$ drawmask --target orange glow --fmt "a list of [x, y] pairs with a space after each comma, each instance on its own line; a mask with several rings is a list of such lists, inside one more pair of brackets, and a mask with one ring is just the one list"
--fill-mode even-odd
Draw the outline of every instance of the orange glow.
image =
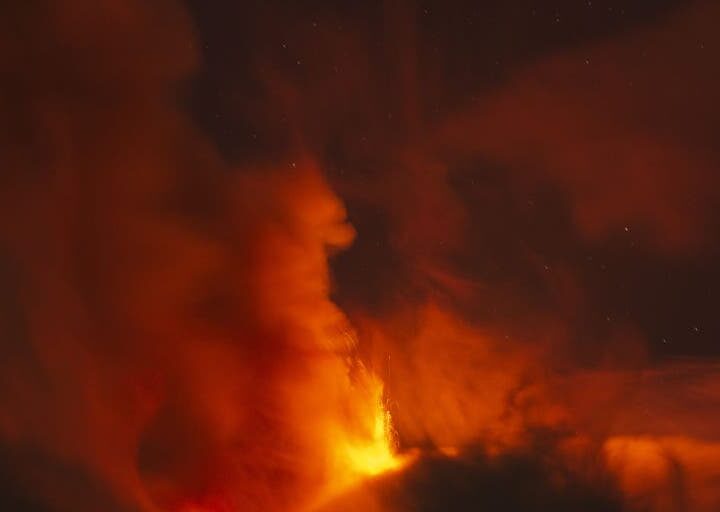
[[[603, 43], [524, 68], [525, 58], [503, 59], [500, 82], [482, 74], [483, 91], [466, 103], [431, 76], [447, 64], [431, 51], [413, 64], [411, 43], [376, 69], [373, 60], [393, 37], [413, 39], [411, 22], [397, 35], [390, 17], [385, 40], [361, 34], [364, 23], [312, 22], [312, 38], [283, 31], [283, 44], [254, 44], [252, 30], [237, 61], [254, 78], [236, 92], [222, 86], [209, 106], [234, 106], [215, 122], [238, 124], [239, 145], [218, 126], [197, 125], [194, 70], [208, 46], [194, 36], [205, 33], [181, 2], [56, 0], [3, 10], [0, 50], [4, 73], [0, 146], [4, 161], [0, 194], [0, 429], [1, 475], [13, 477], [0, 490], [0, 505], [16, 482], [28, 496], [59, 511], [131, 510], [143, 512], [408, 512], [415, 509], [388, 509], [383, 492], [366, 492], [389, 481], [416, 493], [415, 450], [427, 449], [425, 461], [475, 471], [474, 457], [540, 455], [584, 478], [611, 479], [630, 506], [646, 512], [719, 512], [720, 499], [720, 362], [643, 370], [645, 339], [631, 319], [645, 319], [646, 305], [604, 296], [653, 279], [665, 264], [650, 251], [689, 248], [704, 241], [705, 210], [719, 202], [715, 143], [692, 158], [690, 139], [667, 140], [690, 129], [646, 131], [669, 98], [635, 96], [670, 75], [686, 81], [685, 73], [645, 55], [645, 48], [671, 47], [686, 30], [678, 21], [634, 39]], [[686, 78], [708, 96], [720, 83], [701, 66]], [[683, 120], [708, 109], [674, 93]], [[384, 91], [394, 59], [402, 62], [401, 89]], [[356, 229], [360, 232], [357, 251], [331, 268], [331, 256], [352, 246]], [[692, 18], [720, 19], [720, 4], [690, 11]], [[693, 319], [692, 340], [710, 339], [713, 328]], [[678, 53], [696, 56], [699, 37], [683, 37]], [[644, 86], [628, 87], [628, 76], [647, 74]], [[206, 68], [197, 83], [202, 93], [215, 68]], [[328, 80], [321, 62], [339, 62]], [[668, 276], [685, 277], [670, 261]], [[448, 104], [430, 116], [424, 105], [444, 105]], [[283, 62], [295, 62], [285, 77]]]
[[383, 386], [379, 379], [375, 376], [368, 374], [370, 399], [366, 405], [366, 410], [363, 418], [365, 430], [365, 434], [362, 438], [348, 439], [341, 441], [337, 447], [338, 458], [347, 460], [347, 468], [350, 473], [362, 476], [373, 476], [402, 467], [405, 460], [397, 454], [396, 434], [393, 429], [391, 415], [383, 401]]
[[[517, 443], [521, 434], [520, 418], [507, 408], [507, 395], [519, 385], [521, 375], [528, 370], [530, 357], [501, 346], [491, 334], [480, 331], [438, 304], [430, 303], [420, 308], [407, 318], [393, 318], [383, 324], [368, 321], [363, 327], [379, 351], [390, 353], [388, 382], [395, 402], [399, 404], [394, 420], [397, 427], [411, 444], [418, 445], [430, 444], [446, 456], [457, 456], [464, 447], [480, 441], [487, 443], [488, 449]], [[523, 400], [535, 390], [528, 387], [518, 394], [516, 400]]]
[[644, 507], [655, 512], [673, 512], [680, 509], [704, 512], [715, 512], [720, 505], [716, 482], [720, 476], [720, 443], [698, 440], [685, 437], [663, 437], [647, 436], [616, 436], [607, 440], [604, 445], [604, 458], [608, 468], [616, 477], [623, 493], [638, 508]]
[[365, 480], [390, 472], [400, 470], [412, 461], [412, 455], [398, 453], [397, 436], [392, 424], [392, 418], [385, 401], [383, 383], [377, 376], [368, 370], [360, 363], [355, 363], [352, 381], [348, 383], [345, 396], [348, 400], [341, 409], [345, 409], [345, 414], [340, 417], [332, 416], [323, 433], [323, 439], [329, 449], [326, 482], [323, 489], [312, 503], [308, 510], [320, 509], [328, 502], [358, 486]]

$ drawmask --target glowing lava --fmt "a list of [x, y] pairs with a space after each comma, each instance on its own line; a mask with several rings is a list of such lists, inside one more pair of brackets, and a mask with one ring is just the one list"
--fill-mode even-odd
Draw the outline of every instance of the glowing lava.
[[331, 431], [331, 458], [329, 484], [309, 510], [321, 509], [325, 504], [361, 485], [367, 480], [389, 472], [400, 470], [411, 462], [412, 455], [398, 453], [397, 434], [392, 425], [392, 419], [384, 397], [384, 387], [382, 381], [375, 375], [358, 363], [353, 374], [350, 395], [352, 399], [346, 411], [346, 421], [336, 425]]
[[377, 377], [368, 374], [370, 389], [370, 406], [365, 417], [367, 422], [366, 435], [358, 439], [349, 439], [340, 446], [340, 456], [346, 459], [350, 471], [359, 475], [373, 476], [402, 467], [407, 461], [405, 457], [400, 456], [397, 452], [396, 434], [393, 429], [391, 415], [383, 400], [383, 385]]

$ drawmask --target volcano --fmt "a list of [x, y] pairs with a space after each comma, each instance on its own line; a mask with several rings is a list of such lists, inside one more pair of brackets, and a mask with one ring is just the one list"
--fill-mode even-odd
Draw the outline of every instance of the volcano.
[[43, 512], [577, 512], [717, 512], [720, 508], [720, 315], [720, 202], [719, 101], [720, 3], [711, 0], [389, 1], [31, 0], [0, 5], [0, 156], [0, 510]]

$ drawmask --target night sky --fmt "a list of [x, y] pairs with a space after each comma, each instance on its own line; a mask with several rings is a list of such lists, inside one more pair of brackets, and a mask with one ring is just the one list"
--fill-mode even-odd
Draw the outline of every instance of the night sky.
[[[427, 258], [460, 278], [498, 292], [463, 304], [471, 318], [506, 326], [529, 314], [561, 315], [580, 343], [601, 343], [613, 330], [631, 328], [644, 339], [653, 356], [718, 356], [718, 230], [715, 192], [718, 157], [714, 132], [718, 120], [714, 86], [718, 83], [716, 9], [706, 3], [657, 0], [653, 1], [533, 2], [400, 2], [396, 3], [294, 2], [191, 2], [203, 63], [191, 86], [190, 102], [194, 115], [230, 161], [241, 163], [271, 158], [301, 141], [322, 161], [333, 186], [345, 203], [358, 236], [351, 248], [332, 260], [336, 297], [344, 305], [379, 311], [394, 307], [396, 294], [412, 302], [421, 294], [443, 293], [436, 283], [419, 283], [414, 260]], [[482, 147], [484, 143], [436, 141], [440, 130], [495, 131], [507, 148]], [[416, 152], [413, 157], [443, 168], [441, 178], [401, 177], [404, 154]], [[421, 252], [408, 256], [391, 240], [403, 230], [431, 230]], [[442, 247], [449, 230], [445, 199], [463, 212], [462, 241], [447, 250]], [[404, 203], [409, 215], [419, 214], [414, 226], [397, 226], [387, 201]], [[497, 109], [488, 125], [463, 128], [463, 123], [479, 123], [484, 108]], [[434, 202], [424, 194], [437, 178], [445, 198]], [[421, 225], [425, 216], [437, 219], [434, 228]], [[384, 187], [392, 186], [396, 197], [386, 200]], [[563, 162], [561, 152], [577, 153]]]
[[[417, 512], [453, 511], [714, 512], [720, 507], [720, 314], [720, 97], [720, 4], [712, 0], [372, 1], [33, 0], [0, 5], [0, 155], [0, 369], [0, 509], [39, 512]], [[373, 437], [373, 415], [379, 412], [393, 451], [414, 461], [396, 471], [375, 470], [373, 457], [345, 462], [343, 444]]]

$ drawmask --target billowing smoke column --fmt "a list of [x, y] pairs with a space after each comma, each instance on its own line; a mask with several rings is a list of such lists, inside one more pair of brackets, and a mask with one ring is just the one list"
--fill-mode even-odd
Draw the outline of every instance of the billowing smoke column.
[[[561, 224], [568, 254], [636, 227], [649, 252], [686, 255], [706, 244], [717, 154], [687, 132], [671, 137], [662, 126], [717, 122], [717, 111], [673, 94], [673, 85], [646, 92], [669, 77], [666, 63], [639, 57], [650, 48], [664, 48], [703, 97], [718, 83], [699, 57], [685, 58], [689, 26], [704, 33], [720, 13], [714, 5], [701, 3], [637, 33], [534, 64], [478, 99], [424, 117], [422, 100], [443, 88], [440, 80], [423, 90], [414, 10], [403, 1], [385, 6], [387, 61], [372, 65], [373, 38], [357, 27], [305, 33], [307, 76], [285, 72], [273, 50], [258, 44], [256, 125], [283, 142], [251, 163], [230, 164], [181, 106], [198, 62], [198, 42], [188, 12], [174, 1], [23, 2], [0, 9], [0, 63], [6, 72], [1, 88], [0, 307], [0, 508], [9, 510], [181, 512], [378, 512], [480, 510], [711, 512], [719, 507], [720, 446], [717, 415], [705, 413], [720, 405], [718, 366], [703, 360], [652, 364], [641, 335], [629, 321], [590, 331], [592, 305], [576, 262], [533, 251], [533, 237], [550, 236], [542, 218], [558, 220], [535, 191], [547, 187], [564, 197], [569, 220]], [[323, 64], [340, 56], [354, 65], [346, 74]], [[717, 44], [717, 36], [705, 37], [703, 50]], [[656, 119], [656, 105], [666, 105], [665, 119]], [[331, 282], [330, 256], [339, 282]], [[276, 31], [294, 37], [280, 21]]]
[[328, 251], [347, 246], [354, 237], [341, 204], [326, 185], [316, 164], [301, 156], [257, 169], [229, 169], [178, 107], [180, 85], [196, 61], [195, 41], [186, 12], [173, 2], [42, 2], [4, 7], [1, 64], [9, 73], [2, 90], [3, 117], [0, 144], [3, 153], [1, 250], [2, 272], [2, 382], [0, 398], [0, 433], [8, 494], [19, 499], [3, 508], [20, 507], [25, 495], [50, 510], [263, 511], [303, 509], [353, 484], [358, 478], [395, 467], [393, 438], [381, 382], [355, 357], [356, 336], [344, 315], [329, 299]]

